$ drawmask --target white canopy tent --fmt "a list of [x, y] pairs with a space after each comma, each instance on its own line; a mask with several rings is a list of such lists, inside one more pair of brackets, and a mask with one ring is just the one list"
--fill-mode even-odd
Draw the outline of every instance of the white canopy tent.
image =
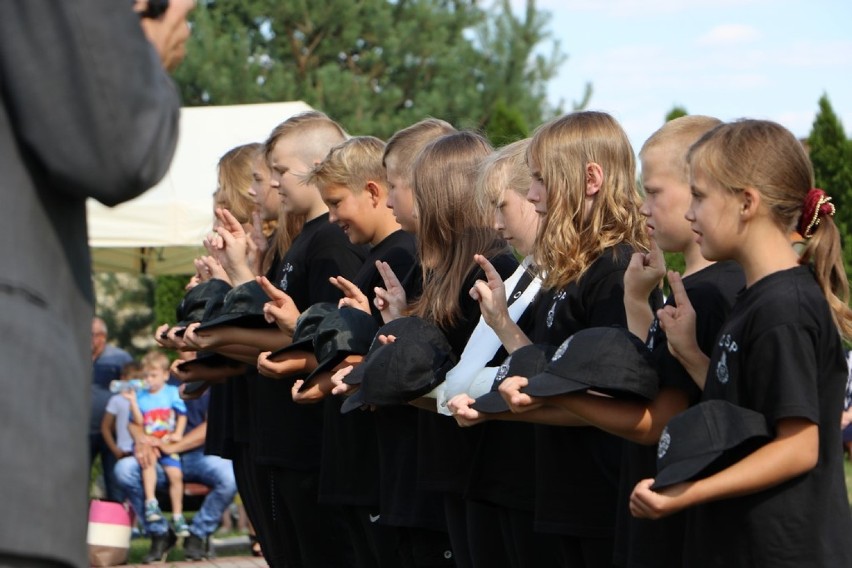
[[186, 274], [194, 272], [192, 260], [204, 252], [201, 242], [212, 225], [213, 211], [212, 195], [217, 186], [216, 165], [220, 157], [230, 149], [240, 144], [264, 141], [275, 126], [293, 115], [312, 108], [301, 102], [274, 103], [226, 106], [190, 107], [182, 109], [180, 121], [180, 137], [171, 167], [161, 182], [141, 196], [129, 202], [110, 208], [90, 199], [87, 205], [89, 242], [93, 258], [93, 270], [101, 272], [131, 272], [151, 274]]

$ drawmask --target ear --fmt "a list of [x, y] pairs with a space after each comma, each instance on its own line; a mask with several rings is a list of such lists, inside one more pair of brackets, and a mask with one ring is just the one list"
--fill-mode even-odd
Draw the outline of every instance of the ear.
[[760, 192], [754, 188], [748, 187], [743, 189], [740, 195], [740, 215], [742, 220], [748, 220], [756, 216], [760, 208], [762, 202]]
[[603, 182], [603, 171], [600, 165], [593, 162], [591, 162], [586, 165], [585, 175], [586, 183], [586, 188], [585, 193], [586, 197], [593, 197], [600, 189]]
[[381, 185], [373, 181], [368, 181], [364, 189], [370, 196], [370, 199], [373, 206], [384, 206], [386, 199], [386, 193]]

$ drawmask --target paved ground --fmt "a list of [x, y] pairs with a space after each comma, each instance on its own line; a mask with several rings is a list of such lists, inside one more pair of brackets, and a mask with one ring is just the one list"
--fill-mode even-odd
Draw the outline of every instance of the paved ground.
[[154, 566], [165, 567], [169, 568], [174, 567], [215, 568], [265, 568], [269, 565], [261, 558], [249, 557], [225, 557], [193, 562], [169, 562], [147, 565], [136, 565], [138, 564], [126, 565], [131, 567]]

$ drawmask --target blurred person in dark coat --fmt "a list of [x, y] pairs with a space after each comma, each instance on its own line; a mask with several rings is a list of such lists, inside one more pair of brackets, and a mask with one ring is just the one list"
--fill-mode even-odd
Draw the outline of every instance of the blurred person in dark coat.
[[114, 0], [6, 0], [0, 3], [0, 193], [3, 203], [0, 213], [0, 360], [0, 413], [4, 425], [0, 430], [0, 504], [0, 566], [86, 566], [89, 392], [93, 303], [85, 203], [90, 196], [110, 206], [131, 199], [158, 182], [169, 166], [177, 141], [180, 103], [177, 89], [166, 72], [181, 60], [189, 31], [185, 17], [194, 5], [193, 0], [172, 0], [165, 12], [154, 18], [139, 18], [145, 4]]

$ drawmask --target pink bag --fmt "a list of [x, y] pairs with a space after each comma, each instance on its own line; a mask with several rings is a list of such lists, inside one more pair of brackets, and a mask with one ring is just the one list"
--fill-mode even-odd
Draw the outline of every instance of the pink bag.
[[90, 565], [96, 567], [114, 566], [127, 563], [131, 537], [131, 513], [124, 504], [107, 501], [93, 500], [90, 504], [88, 523], [88, 534], [87, 538], [89, 561]]

